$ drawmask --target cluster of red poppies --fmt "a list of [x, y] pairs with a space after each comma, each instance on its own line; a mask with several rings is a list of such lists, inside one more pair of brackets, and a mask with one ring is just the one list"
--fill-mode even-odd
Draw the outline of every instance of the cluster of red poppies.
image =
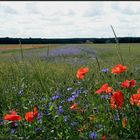
[[[25, 120], [29, 122], [32, 122], [38, 115], [38, 109], [37, 105], [35, 105], [32, 112], [27, 112], [25, 115]], [[10, 112], [10, 113], [5, 115], [4, 118], [4, 120], [13, 121], [18, 121], [22, 119], [23, 118], [19, 115], [17, 115], [17, 112], [13, 110], [11, 111]]]
[[[124, 95], [121, 90], [114, 91], [114, 89], [107, 83], [106, 83], [102, 85], [101, 88], [96, 91], [96, 94], [106, 93], [107, 94], [111, 93], [112, 95], [110, 99], [110, 104], [112, 109], [114, 109], [118, 107], [119, 109], [122, 108], [122, 107], [124, 103]], [[130, 103], [133, 105], [136, 105], [140, 106], [140, 89], [138, 89], [137, 93], [132, 95], [131, 95], [130, 99]], [[111, 73], [114, 74], [121, 74], [123, 72], [127, 71], [127, 66], [123, 66], [122, 64], [117, 64], [117, 65], [113, 67]], [[121, 87], [124, 88], [132, 88], [136, 86], [136, 82], [133, 78], [132, 80], [127, 80], [121, 83]], [[81, 68], [78, 70], [76, 75], [78, 79], [82, 79], [86, 76], [84, 75], [89, 72], [89, 68], [85, 67], [86, 68]], [[72, 105], [72, 109], [73, 107], [74, 106], [75, 109], [75, 105], [73, 105]]]

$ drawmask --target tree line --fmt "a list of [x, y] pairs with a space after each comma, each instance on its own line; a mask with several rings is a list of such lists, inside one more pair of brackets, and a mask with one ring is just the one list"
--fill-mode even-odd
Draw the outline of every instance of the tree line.
[[[22, 45], [23, 44], [74, 44], [91, 43], [115, 43], [115, 38], [66, 38], [68, 39], [64, 38], [60, 38], [62, 39], [56, 38], [52, 39], [42, 38], [12, 38], [6, 37], [4, 38], [0, 38], [0, 44], [19, 44], [20, 41]], [[119, 37], [117, 38], [119, 43], [140, 43], [140, 37]]]

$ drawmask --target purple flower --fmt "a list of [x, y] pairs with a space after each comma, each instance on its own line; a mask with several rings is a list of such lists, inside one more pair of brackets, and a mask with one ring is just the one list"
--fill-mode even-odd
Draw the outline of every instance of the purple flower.
[[73, 97], [71, 98], [77, 98], [79, 96], [76, 94], [71, 96]]
[[79, 95], [79, 93], [78, 93], [74, 91], [74, 92], [71, 93], [72, 96], [70, 98], [69, 97], [67, 101], [70, 102], [74, 101], [76, 97], [77, 98]]
[[57, 110], [58, 114], [62, 114], [64, 111], [61, 105], [58, 107], [58, 112]]
[[80, 90], [76, 90], [76, 94], [79, 94], [83, 91]]
[[73, 97], [71, 97], [66, 100], [69, 102], [71, 102], [75, 100], [75, 98]]
[[102, 68], [102, 72], [106, 73], [110, 70], [108, 68], [104, 68], [103, 70]]
[[55, 95], [50, 99], [55, 100], [61, 97], [60, 95]]
[[38, 121], [38, 123], [42, 123], [42, 120], [43, 114], [44, 113], [40, 112], [37, 117]]
[[89, 135], [90, 138], [92, 139], [96, 139], [97, 137], [97, 133], [95, 132], [91, 132]]
[[41, 112], [39, 112], [37, 117], [38, 119], [42, 119], [43, 115], [43, 113]]

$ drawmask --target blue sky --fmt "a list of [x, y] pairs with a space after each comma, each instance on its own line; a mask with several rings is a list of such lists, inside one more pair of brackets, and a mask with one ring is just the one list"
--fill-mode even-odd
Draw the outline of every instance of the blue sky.
[[97, 37], [114, 37], [110, 25], [112, 25], [115, 29], [117, 36], [140, 36], [140, 2], [138, 1], [133, 2], [133, 1], [101, 1], [74, 1], [76, 2], [68, 1], [60, 1], [56, 2], [46, 1], [31, 1], [27, 2], [23, 1], [13, 1], [15, 2], [6, 1], [4, 2], [0, 1], [0, 37], [19, 37], [46, 38], [66, 38]]

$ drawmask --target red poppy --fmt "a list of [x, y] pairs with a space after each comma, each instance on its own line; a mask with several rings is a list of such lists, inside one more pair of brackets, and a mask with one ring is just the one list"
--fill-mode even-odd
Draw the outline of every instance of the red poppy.
[[133, 106], [134, 105], [140, 106], [140, 93], [136, 93], [138, 94], [133, 94], [130, 98], [130, 102]]
[[126, 88], [135, 87], [136, 83], [137, 82], [133, 79], [131, 80], [127, 80], [121, 83], [121, 87]]
[[95, 93], [100, 94], [103, 92], [107, 93], [111, 93], [113, 90], [113, 88], [108, 85], [110, 84], [106, 83], [102, 86], [102, 87], [95, 92]]
[[78, 108], [78, 104], [76, 103], [75, 103], [69, 108], [73, 110], [74, 110]]
[[38, 106], [36, 104], [33, 109], [33, 112], [27, 112], [25, 116], [25, 118], [28, 122], [32, 122], [34, 119], [34, 118], [38, 116]]
[[34, 120], [34, 116], [33, 112], [27, 112], [25, 116], [25, 118], [28, 122], [32, 122]]
[[110, 73], [116, 74], [120, 74], [125, 71], [126, 71], [127, 67], [128, 66], [123, 66], [122, 64], [118, 64], [112, 68], [112, 72]]
[[111, 93], [113, 92], [113, 88], [112, 87], [108, 87], [105, 91], [105, 93], [108, 93], [106, 94]]
[[10, 114], [6, 114], [4, 117], [4, 120], [13, 121], [17, 121], [21, 120], [21, 116], [19, 115], [17, 115], [16, 111], [12, 111]]
[[111, 108], [114, 109], [118, 107], [119, 109], [122, 108], [124, 101], [124, 97], [123, 93], [119, 90], [115, 92], [114, 92], [110, 100]]
[[78, 79], [82, 79], [86, 76], [84, 75], [89, 72], [89, 68], [85, 67], [86, 68], [82, 68], [78, 69], [77, 74], [76, 75]]

